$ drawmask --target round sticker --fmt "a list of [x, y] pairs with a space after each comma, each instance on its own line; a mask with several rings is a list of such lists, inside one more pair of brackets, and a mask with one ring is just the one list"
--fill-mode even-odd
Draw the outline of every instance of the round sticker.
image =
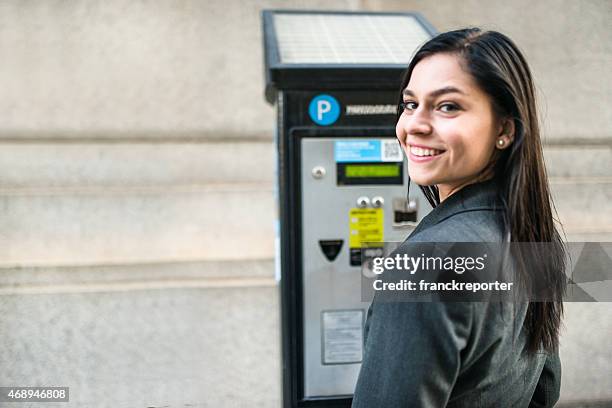
[[332, 96], [325, 94], [321, 94], [312, 99], [309, 106], [309, 114], [311, 118], [316, 124], [324, 126], [332, 124], [337, 120], [340, 114], [340, 106], [337, 100]]

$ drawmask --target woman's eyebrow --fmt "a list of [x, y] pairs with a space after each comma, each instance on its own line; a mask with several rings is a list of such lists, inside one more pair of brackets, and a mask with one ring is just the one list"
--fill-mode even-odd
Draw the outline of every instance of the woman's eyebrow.
[[[464, 95], [466, 95], [466, 93], [455, 87], [451, 86], [447, 86], [436, 90], [431, 92], [428, 96], [432, 98], [434, 98], [444, 94], [451, 93], [458, 93]], [[406, 88], [403, 92], [404, 97], [405, 96], [410, 96], [415, 97], [415, 94], [410, 90]]]

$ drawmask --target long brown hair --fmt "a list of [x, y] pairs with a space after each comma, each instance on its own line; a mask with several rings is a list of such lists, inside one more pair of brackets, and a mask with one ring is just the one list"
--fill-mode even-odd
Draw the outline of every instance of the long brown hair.
[[[511, 242], [547, 242], [547, 258], [553, 261], [538, 270], [538, 277], [530, 276], [528, 268], [518, 268], [521, 280], [525, 282], [537, 280], [540, 287], [545, 287], [547, 291], [546, 301], [530, 301], [524, 324], [528, 333], [528, 350], [557, 350], [563, 307], [562, 298], [565, 291], [566, 280], [564, 275], [566, 250], [553, 218], [554, 207], [549, 188], [543, 156], [533, 81], [527, 62], [518, 48], [507, 36], [495, 31], [482, 31], [478, 28], [468, 28], [440, 34], [428, 41], [416, 52], [407, 69], [401, 85], [398, 106], [402, 101], [402, 92], [409, 82], [414, 68], [422, 59], [437, 53], [452, 53], [458, 55], [465, 70], [470, 73], [480, 87], [490, 98], [495, 113], [500, 117], [513, 119], [515, 131], [513, 143], [508, 148], [498, 151], [493, 162], [495, 179], [500, 188], [503, 203], [505, 231]], [[439, 191], [436, 186], [419, 186], [433, 208], [440, 203]], [[398, 107], [398, 120], [402, 111]]]

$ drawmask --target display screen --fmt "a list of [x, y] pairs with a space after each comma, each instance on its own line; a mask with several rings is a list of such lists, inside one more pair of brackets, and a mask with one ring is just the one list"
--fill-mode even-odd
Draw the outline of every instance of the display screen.
[[394, 163], [393, 164], [379, 165], [369, 165], [353, 164], [349, 164], [345, 166], [345, 177], [350, 178], [392, 177], [396, 177], [400, 175], [400, 167]]
[[337, 167], [337, 185], [401, 185], [403, 182], [403, 172], [402, 170], [403, 162], [354, 162], [350, 163], [336, 163]]

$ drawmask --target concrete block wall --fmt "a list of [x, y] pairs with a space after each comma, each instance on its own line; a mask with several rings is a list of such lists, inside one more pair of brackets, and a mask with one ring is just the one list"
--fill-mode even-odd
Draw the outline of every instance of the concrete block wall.
[[[419, 10], [440, 30], [475, 24], [505, 32], [524, 49], [538, 85], [544, 120], [545, 153], [559, 215], [570, 240], [608, 241], [612, 239], [612, 124], [610, 105], [611, 32], [606, 25], [612, 15], [609, 2], [540, 1], [532, 2], [346, 0], [342, 1], [188, 1], [156, 3], [120, 1], [69, 2], [54, 0], [43, 2], [0, 2], [0, 239], [0, 385], [70, 385], [72, 406], [158, 406], [271, 407], [280, 405], [279, 299], [274, 274], [274, 108], [264, 103], [260, 9]], [[569, 304], [563, 341], [563, 401], [611, 399], [610, 345], [612, 310], [607, 304]]]

